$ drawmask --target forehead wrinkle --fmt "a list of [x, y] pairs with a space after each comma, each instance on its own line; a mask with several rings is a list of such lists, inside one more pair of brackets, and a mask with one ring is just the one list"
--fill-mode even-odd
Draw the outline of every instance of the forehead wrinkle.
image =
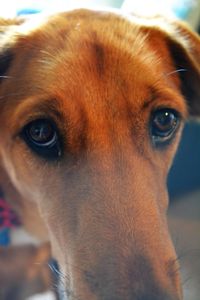
[[[109, 22], [100, 20], [93, 19], [91, 23], [87, 24], [86, 20], [82, 20], [82, 28], [80, 32], [74, 31], [72, 26], [66, 29], [68, 33], [62, 35], [62, 38], [58, 48], [54, 47], [48, 49], [40, 50], [41, 55], [36, 58], [39, 60], [38, 65], [42, 62], [38, 77], [44, 79], [48, 70], [48, 85], [43, 86], [42, 80], [36, 82], [39, 90], [48, 89], [49, 91], [62, 89], [62, 91], [73, 96], [74, 92], [79, 88], [81, 89], [89, 87], [91, 92], [99, 92], [98, 87], [100, 84], [99, 75], [103, 82], [112, 87], [113, 89], [123, 75], [127, 75], [128, 81], [134, 81], [134, 76], [143, 78], [144, 69], [140, 67], [137, 61], [139, 55], [141, 61], [148, 69], [148, 65], [159, 64], [159, 58], [156, 52], [150, 51], [147, 41], [147, 33], [141, 31], [139, 26], [135, 26], [125, 19], [121, 19], [115, 16], [119, 20], [108, 30]], [[121, 22], [120, 32], [117, 31], [118, 26], [118, 22]], [[56, 27], [53, 34], [57, 36], [56, 31]], [[88, 83], [85, 81], [92, 81], [94, 84]], [[98, 76], [93, 76], [95, 71]], [[103, 75], [105, 75], [103, 81]], [[146, 71], [151, 72], [151, 70]]]
[[[94, 20], [90, 20], [89, 24], [87, 24], [86, 20], [81, 20], [81, 31], [74, 30], [74, 26], [71, 25], [71, 27], [66, 29], [66, 35], [62, 34], [62, 39], [59, 38], [60, 42], [58, 47], [52, 47], [42, 51], [43, 57], [39, 59], [46, 63], [50, 67], [59, 63], [63, 63], [63, 61], [70, 62], [76, 52], [79, 57], [86, 54], [82, 53], [82, 45], [87, 42], [89, 42], [94, 45], [91, 49], [94, 55], [90, 58], [97, 56], [95, 60], [98, 65], [98, 67], [102, 66], [103, 50], [104, 48], [104, 53], [110, 47], [114, 48], [119, 50], [118, 53], [122, 53], [124, 55], [127, 53], [130, 57], [139, 55], [138, 53], [142, 52], [146, 60], [149, 60], [151, 56], [148, 51], [148, 56], [144, 53], [146, 53], [145, 44], [147, 33], [141, 32], [139, 26], [134, 26], [128, 21], [115, 16], [119, 20], [114, 20], [117, 21], [113, 23], [111, 28], [109, 20], [101, 19]], [[56, 40], [58, 34], [55, 29], [54, 35], [56, 35]], [[121, 23], [121, 28], [119, 33], [119, 23]], [[46, 39], [49, 37], [45, 36], [42, 38]]]

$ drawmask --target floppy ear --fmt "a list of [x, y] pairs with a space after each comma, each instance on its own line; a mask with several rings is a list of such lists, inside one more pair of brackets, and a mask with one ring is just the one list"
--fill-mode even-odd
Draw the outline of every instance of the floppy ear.
[[12, 29], [14, 29], [15, 25], [15, 21], [9, 20], [0, 19], [0, 82], [5, 78], [7, 71], [11, 63], [12, 59], [12, 52], [10, 48], [10, 44], [11, 34]]
[[200, 117], [200, 37], [189, 28], [185, 23], [178, 20], [170, 19], [158, 16], [158, 17], [148, 19], [150, 27], [161, 32], [165, 40], [166, 45], [169, 50], [176, 71], [179, 76], [181, 84], [181, 91], [187, 102], [189, 110], [190, 117]]
[[13, 57], [13, 53], [12, 49], [16, 39], [16, 34], [17, 28], [25, 21], [22, 19], [12, 19], [8, 20], [2, 19], [0, 17], [0, 83], [6, 76], [6, 74], [11, 64]]
[[175, 64], [177, 70], [180, 70], [179, 74], [181, 81], [181, 90], [188, 104], [190, 116], [193, 117], [200, 117], [200, 38], [197, 34], [193, 32], [183, 23], [179, 22], [175, 22], [172, 27], [172, 31], [170, 32], [168, 37], [167, 42], [170, 52]]
[[147, 18], [139, 17], [133, 14], [132, 15], [136, 22], [140, 24], [144, 28], [147, 33], [147, 36], [154, 34], [158, 36], [163, 39], [165, 45], [169, 51], [174, 67], [176, 75], [179, 75], [180, 80], [181, 84], [181, 92], [185, 98], [187, 102], [189, 110], [190, 117], [200, 117], [200, 38], [197, 34], [192, 31], [186, 23], [179, 20], [173, 18], [169, 18], [161, 16], [156, 16]]

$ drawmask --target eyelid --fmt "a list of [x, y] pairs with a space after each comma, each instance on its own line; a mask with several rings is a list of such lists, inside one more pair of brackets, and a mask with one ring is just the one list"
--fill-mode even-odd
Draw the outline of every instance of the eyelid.
[[164, 87], [162, 90], [162, 86], [159, 90], [155, 89], [149, 88], [149, 92], [150, 98], [145, 101], [142, 107], [142, 110], [147, 110], [151, 111], [159, 109], [167, 108], [172, 109], [178, 112], [182, 120], [185, 121], [188, 117], [189, 114], [187, 105], [183, 97], [179, 92], [175, 90], [170, 87]]
[[12, 116], [12, 124], [8, 124], [11, 126], [10, 128], [13, 133], [17, 131], [19, 132], [21, 128], [22, 128], [27, 124], [32, 121], [36, 119], [42, 118], [46, 118], [46, 119], [50, 118], [55, 121], [56, 124], [62, 123], [65, 118], [63, 118], [62, 110], [59, 105], [59, 100], [54, 97], [45, 98], [47, 97], [45, 96], [40, 96], [38, 95], [37, 97], [33, 96], [23, 99], [21, 99], [19, 103], [17, 105], [13, 115]]
[[176, 109], [178, 108], [174, 107], [174, 105], [170, 104], [172, 105], [159, 105], [152, 108], [151, 112], [151, 116], [153, 116], [154, 113], [161, 110], [166, 110], [164, 109], [174, 111], [178, 117], [180, 121], [185, 121], [186, 119], [186, 118], [185, 114], [184, 114], [178, 110]]
[[56, 123], [52, 117], [51, 119], [51, 116], [43, 114], [41, 112], [39, 113], [35, 113], [34, 115], [34, 113], [26, 117], [26, 119], [21, 122], [20, 123], [14, 133], [12, 137], [14, 139], [18, 138], [21, 134], [21, 133], [25, 127], [27, 127], [30, 123], [40, 119], [47, 119], [54, 124], [55, 127], [59, 127], [56, 124]]

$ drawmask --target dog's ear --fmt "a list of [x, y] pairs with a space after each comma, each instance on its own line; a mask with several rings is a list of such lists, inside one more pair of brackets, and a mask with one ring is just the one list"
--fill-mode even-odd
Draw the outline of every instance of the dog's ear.
[[9, 20], [1, 19], [0, 17], [0, 82], [5, 78], [8, 70], [10, 66], [13, 59], [13, 50], [12, 50], [15, 43], [16, 36], [16, 32], [17, 28], [25, 21], [22, 19], [17, 19]]
[[[170, 74], [178, 75], [180, 79], [181, 87], [180, 85], [181, 92], [185, 98], [187, 102], [189, 110], [190, 117], [200, 117], [200, 38], [197, 34], [192, 31], [186, 23], [176, 19], [175, 18], [159, 16], [149, 17], [145, 18], [132, 14], [132, 16], [135, 22], [142, 26], [148, 37], [156, 42], [155, 36], [160, 39], [164, 41], [164, 45], [168, 50], [174, 66], [174, 71]], [[155, 51], [159, 51], [159, 47], [157, 44], [154, 45]]]
[[173, 59], [177, 70], [180, 70], [179, 74], [181, 81], [181, 88], [182, 92], [188, 103], [189, 111], [191, 117], [200, 117], [200, 37], [195, 33], [190, 30], [185, 24], [177, 22], [178, 23], [174, 23], [174, 31], [173, 29], [170, 36], [168, 39], [168, 46]]
[[11, 64], [13, 56], [13, 54], [11, 50], [12, 49], [4, 49], [4, 51], [0, 52], [0, 84], [1, 82], [5, 77], [6, 79], [6, 74]]
[[175, 68], [174, 74], [178, 75], [180, 79], [181, 85], [181, 91], [185, 98], [187, 102], [189, 110], [190, 117], [200, 117], [200, 37], [189, 28], [185, 23], [178, 20], [173, 20], [165, 18], [158, 17], [153, 20], [150, 27], [161, 32], [164, 39], [166, 45], [169, 50]]

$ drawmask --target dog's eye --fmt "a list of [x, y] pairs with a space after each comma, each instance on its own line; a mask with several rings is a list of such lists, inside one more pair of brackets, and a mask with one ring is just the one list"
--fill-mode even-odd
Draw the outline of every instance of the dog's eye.
[[175, 110], [166, 108], [167, 109], [159, 109], [153, 112], [151, 120], [151, 126], [150, 124], [151, 130], [151, 134], [153, 142], [155, 146], [163, 145], [171, 140], [179, 124], [180, 120], [179, 114]]
[[58, 131], [54, 123], [51, 121], [47, 119], [38, 119], [31, 122], [24, 127], [21, 133], [22, 137], [30, 148], [39, 155], [45, 158], [50, 160], [54, 160], [61, 156], [61, 148], [59, 138]]

